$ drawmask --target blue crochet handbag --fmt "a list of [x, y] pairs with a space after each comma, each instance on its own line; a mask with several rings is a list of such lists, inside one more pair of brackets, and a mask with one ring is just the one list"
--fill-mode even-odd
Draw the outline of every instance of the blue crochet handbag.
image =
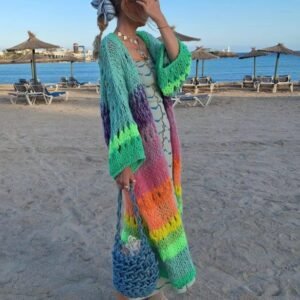
[[130, 195], [132, 202], [135, 219], [137, 223], [140, 241], [140, 246], [138, 250], [130, 253], [123, 252], [124, 244], [121, 240], [121, 225], [122, 191], [123, 190], [119, 189], [118, 199], [117, 222], [114, 247], [112, 252], [113, 264], [113, 283], [116, 290], [125, 296], [134, 298], [137, 297], [145, 297], [151, 294], [155, 290], [159, 274], [158, 262], [152, 249], [151, 248], [143, 229], [141, 217], [138, 208], [136, 199], [131, 186], [130, 187]]

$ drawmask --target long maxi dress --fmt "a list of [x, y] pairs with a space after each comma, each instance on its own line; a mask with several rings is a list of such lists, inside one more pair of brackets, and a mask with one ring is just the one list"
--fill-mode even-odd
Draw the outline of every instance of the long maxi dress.
[[[169, 172], [173, 181], [172, 160], [172, 149], [170, 133], [170, 126], [166, 111], [164, 106], [162, 97], [158, 87], [156, 83], [155, 70], [155, 66], [150, 56], [148, 59], [144, 60], [136, 61], [135, 63], [149, 103], [156, 127], [168, 166]], [[161, 291], [173, 290], [167, 278], [161, 276], [157, 284], [157, 288], [153, 293], [153, 295]], [[193, 282], [176, 292], [184, 292], [195, 282]], [[132, 300], [138, 300], [145, 299], [147, 298], [129, 298]], [[173, 193], [175, 193], [173, 188], [172, 187]], [[126, 201], [130, 201], [128, 198]], [[159, 261], [160, 265], [162, 263]]]

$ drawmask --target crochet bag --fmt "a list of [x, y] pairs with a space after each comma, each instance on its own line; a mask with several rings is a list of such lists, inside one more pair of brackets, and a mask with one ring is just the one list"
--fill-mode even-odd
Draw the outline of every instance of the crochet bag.
[[112, 251], [113, 265], [113, 284], [117, 291], [126, 296], [134, 298], [137, 297], [145, 297], [152, 293], [155, 290], [157, 281], [159, 277], [158, 263], [145, 234], [142, 225], [142, 221], [139, 212], [136, 199], [131, 186], [130, 187], [130, 195], [133, 206], [134, 215], [137, 223], [140, 240], [137, 241], [140, 242], [138, 249], [134, 249], [134, 251], [124, 251], [124, 244], [121, 240], [121, 224], [122, 190], [119, 188], [118, 200], [117, 223], [114, 246]]

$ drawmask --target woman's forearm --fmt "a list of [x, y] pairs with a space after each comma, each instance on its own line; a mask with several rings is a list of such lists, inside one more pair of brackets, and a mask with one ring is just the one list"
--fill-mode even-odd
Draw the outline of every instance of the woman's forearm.
[[178, 41], [174, 33], [173, 29], [169, 26], [167, 21], [163, 14], [158, 18], [160, 19], [155, 20], [157, 26], [160, 31], [163, 42], [167, 51], [168, 56], [171, 61], [172, 61], [178, 56], [179, 48]]

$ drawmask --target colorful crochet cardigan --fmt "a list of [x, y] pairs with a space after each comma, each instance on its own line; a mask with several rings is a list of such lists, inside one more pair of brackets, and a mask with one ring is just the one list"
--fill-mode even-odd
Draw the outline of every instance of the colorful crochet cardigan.
[[[101, 92], [100, 105], [105, 141], [108, 148], [108, 165], [110, 174], [114, 179], [125, 167], [130, 167], [134, 173], [136, 181], [134, 191], [149, 241], [155, 251], [160, 262], [160, 275], [169, 279], [174, 288], [181, 289], [196, 279], [196, 270], [191, 258], [187, 239], [182, 220], [181, 155], [180, 142], [176, 126], [174, 113], [170, 96], [178, 90], [190, 72], [191, 58], [189, 51], [183, 43], [178, 40], [179, 46], [179, 53], [176, 59], [170, 63], [164, 44], [145, 31], [137, 31], [138, 36], [143, 39], [156, 66], [157, 83], [161, 91], [170, 127], [173, 158], [173, 181], [169, 174], [168, 167], [156, 129], [155, 124], [145, 92], [132, 57], [120, 39], [113, 33], [108, 34], [101, 43], [99, 62], [101, 73]], [[131, 203], [128, 199], [125, 203], [124, 219], [122, 233], [122, 240], [126, 242], [129, 235], [138, 236], [137, 228]], [[175, 194], [172, 191], [172, 183]]]

